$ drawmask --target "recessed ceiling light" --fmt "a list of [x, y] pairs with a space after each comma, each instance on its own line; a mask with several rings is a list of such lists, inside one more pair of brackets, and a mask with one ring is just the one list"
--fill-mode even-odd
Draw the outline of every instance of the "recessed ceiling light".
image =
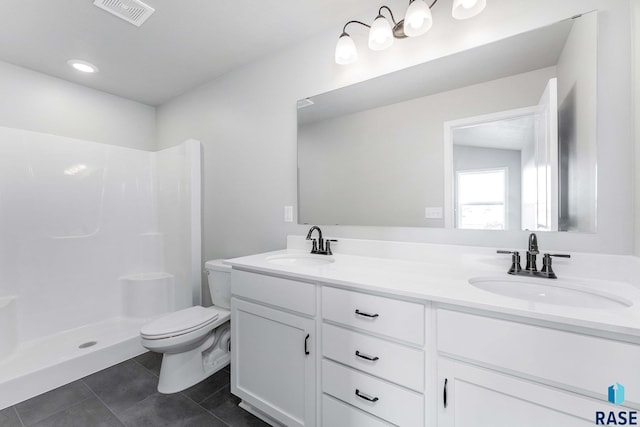
[[94, 73], [99, 71], [97, 67], [94, 65], [88, 62], [81, 60], [73, 59], [68, 61], [68, 64], [75, 69], [82, 72], [89, 73]]

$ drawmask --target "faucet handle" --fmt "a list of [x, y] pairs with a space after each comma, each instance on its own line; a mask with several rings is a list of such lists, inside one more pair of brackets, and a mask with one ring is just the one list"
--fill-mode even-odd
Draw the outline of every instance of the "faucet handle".
[[317, 239], [313, 238], [315, 239], [310, 239], [312, 242], [312, 248], [311, 253], [317, 253], [318, 251], [317, 243]]
[[545, 253], [543, 257], [543, 265], [541, 271], [542, 274], [549, 278], [553, 279], [558, 278], [552, 268], [552, 257], [570, 258], [570, 255], [566, 254], [553, 254]]
[[508, 274], [510, 274], [514, 275], [521, 271], [522, 269], [520, 265], [520, 255], [518, 251], [498, 250], [497, 251], [498, 254], [511, 254], [512, 256], [512, 264], [508, 271]]
[[556, 257], [567, 258], [571, 258], [571, 255], [567, 254], [553, 254], [545, 253], [544, 255], [545, 259], [547, 257]]
[[331, 250], [331, 246], [330, 243], [333, 242], [338, 242], [338, 240], [336, 239], [326, 239], [325, 242], [326, 243], [325, 247], [325, 251], [326, 255], [333, 255]]

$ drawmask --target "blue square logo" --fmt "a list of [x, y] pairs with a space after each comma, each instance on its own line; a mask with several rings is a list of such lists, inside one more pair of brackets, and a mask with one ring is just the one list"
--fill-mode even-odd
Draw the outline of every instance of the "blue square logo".
[[624, 402], [625, 398], [625, 391], [624, 386], [616, 382], [615, 384], [608, 387], [608, 401], [618, 406]]

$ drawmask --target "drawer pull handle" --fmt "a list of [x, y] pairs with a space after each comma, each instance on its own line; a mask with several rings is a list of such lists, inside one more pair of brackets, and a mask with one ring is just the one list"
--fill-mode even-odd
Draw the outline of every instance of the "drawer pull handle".
[[305, 355], [309, 355], [310, 353], [308, 349], [308, 339], [311, 337], [309, 336], [311, 335], [307, 334], [304, 341], [304, 347]]
[[380, 399], [377, 397], [371, 397], [365, 394], [360, 392], [359, 389], [356, 389], [355, 392], [356, 396], [360, 397], [361, 398], [370, 402], [376, 402]]
[[375, 361], [379, 360], [379, 357], [376, 356], [374, 357], [367, 355], [358, 351], [356, 351], [355, 354], [356, 356], [369, 361]]
[[359, 311], [361, 310], [356, 309], [355, 312], [355, 314], [361, 316], [371, 318], [375, 318], [379, 317], [379, 314], [375, 313], [376, 314], [371, 314], [364, 312]]
[[447, 386], [448, 380], [446, 377], [444, 381], [443, 396], [443, 404], [444, 408], [447, 408]]

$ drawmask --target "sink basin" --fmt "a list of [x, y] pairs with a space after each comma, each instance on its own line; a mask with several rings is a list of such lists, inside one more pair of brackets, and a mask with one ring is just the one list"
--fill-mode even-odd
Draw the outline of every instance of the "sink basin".
[[266, 258], [266, 260], [270, 263], [287, 266], [317, 266], [329, 264], [335, 262], [335, 258], [326, 255], [308, 254], [300, 253], [302, 254], [287, 254], [273, 255]]
[[601, 309], [614, 308], [625, 308], [634, 305], [631, 301], [616, 295], [589, 288], [577, 281], [561, 280], [521, 277], [514, 276], [494, 278], [490, 277], [481, 277], [469, 279], [469, 283], [477, 288], [505, 296], [526, 300], [531, 302], [587, 308], [597, 308]]

